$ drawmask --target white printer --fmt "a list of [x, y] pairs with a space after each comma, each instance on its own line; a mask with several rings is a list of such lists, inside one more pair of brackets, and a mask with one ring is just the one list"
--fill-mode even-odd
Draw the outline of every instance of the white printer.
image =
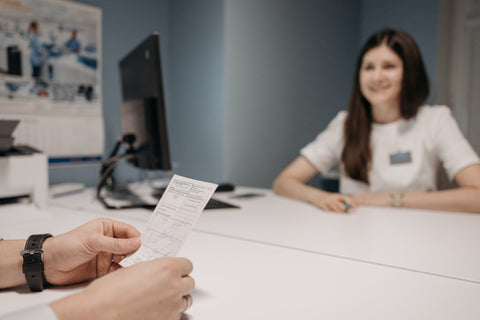
[[48, 196], [48, 165], [47, 156], [32, 148], [25, 146], [12, 146], [13, 142], [12, 133], [15, 128], [18, 124], [18, 121], [6, 120], [0, 120], [0, 199], [20, 197], [28, 196], [35, 205], [41, 208], [46, 207]]

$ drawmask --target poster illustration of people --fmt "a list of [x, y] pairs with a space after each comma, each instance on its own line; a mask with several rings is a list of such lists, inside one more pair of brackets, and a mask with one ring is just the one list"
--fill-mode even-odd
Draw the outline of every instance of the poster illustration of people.
[[0, 0], [0, 118], [21, 120], [14, 134], [16, 143], [27, 144], [40, 150], [48, 155], [51, 163], [84, 159], [97, 159], [103, 152], [103, 130], [101, 76], [101, 12], [99, 8], [68, 1], [54, 0]]

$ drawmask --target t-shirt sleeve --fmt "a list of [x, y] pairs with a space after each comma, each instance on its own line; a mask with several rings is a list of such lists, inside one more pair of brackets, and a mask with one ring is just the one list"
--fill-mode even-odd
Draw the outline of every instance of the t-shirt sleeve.
[[430, 119], [430, 122], [433, 126], [432, 130], [433, 138], [438, 155], [441, 160], [450, 180], [453, 180], [455, 176], [459, 171], [468, 166], [474, 164], [479, 163], [480, 159], [460, 130], [456, 121], [452, 115], [450, 109], [445, 106], [436, 106], [436, 114], [434, 119]]
[[340, 162], [340, 158], [344, 143], [343, 140], [343, 132], [345, 120], [347, 113], [346, 111], [340, 111], [337, 115], [329, 124], [326, 129], [319, 134], [315, 139], [300, 150], [300, 154], [306, 158], [321, 174], [326, 174], [329, 170]]
[[52, 309], [47, 305], [39, 305], [31, 307], [21, 310], [2, 316], [0, 316], [0, 320], [29, 320], [33, 319], [52, 320], [57, 320], [56, 316]]

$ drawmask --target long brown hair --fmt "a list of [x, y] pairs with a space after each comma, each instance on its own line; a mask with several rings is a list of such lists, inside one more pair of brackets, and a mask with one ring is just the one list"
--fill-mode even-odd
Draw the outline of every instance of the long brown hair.
[[383, 29], [371, 36], [363, 46], [357, 59], [354, 81], [349, 104], [349, 109], [344, 128], [344, 147], [341, 158], [345, 168], [346, 175], [356, 180], [369, 183], [368, 174], [371, 162], [371, 155], [370, 136], [372, 124], [372, 116], [370, 104], [361, 93], [359, 81], [359, 76], [363, 58], [369, 50], [384, 44], [393, 50], [403, 61], [403, 74], [402, 87], [400, 95], [400, 112], [402, 117], [406, 119], [413, 118], [429, 94], [429, 84], [423, 61], [419, 50], [413, 39], [405, 32], [389, 29]]

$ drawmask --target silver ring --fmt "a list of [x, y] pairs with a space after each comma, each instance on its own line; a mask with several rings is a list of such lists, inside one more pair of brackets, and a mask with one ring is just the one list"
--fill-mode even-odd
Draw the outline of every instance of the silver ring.
[[183, 297], [185, 298], [187, 304], [186, 305], [185, 310], [184, 308], [184, 312], [191, 307], [193, 300], [191, 295], [189, 294]]

